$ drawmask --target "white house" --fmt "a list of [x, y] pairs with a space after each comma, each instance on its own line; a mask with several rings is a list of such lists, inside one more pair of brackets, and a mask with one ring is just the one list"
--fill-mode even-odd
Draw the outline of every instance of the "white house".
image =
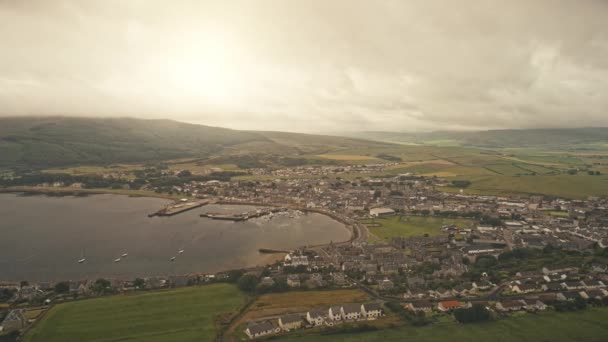
[[370, 210], [370, 216], [375, 217], [383, 217], [395, 215], [395, 211], [393, 209], [387, 208], [374, 208]]
[[346, 304], [342, 306], [341, 311], [342, 317], [346, 320], [357, 320], [362, 318], [362, 305], [360, 304]]
[[372, 303], [368, 304], [363, 304], [361, 307], [361, 312], [363, 316], [364, 317], [368, 319], [379, 318], [382, 314], [382, 308], [380, 304], [376, 303]]
[[313, 310], [308, 311], [306, 315], [306, 321], [311, 325], [315, 326], [319, 326], [323, 324], [325, 320], [326, 316], [324, 310], [317, 309], [313, 309]]
[[341, 307], [339, 306], [333, 306], [329, 308], [328, 315], [329, 319], [333, 321], [341, 321], [342, 319]]
[[247, 336], [251, 339], [278, 333], [281, 331], [281, 328], [270, 322], [266, 321], [261, 323], [251, 325], [246, 328], [245, 332]]

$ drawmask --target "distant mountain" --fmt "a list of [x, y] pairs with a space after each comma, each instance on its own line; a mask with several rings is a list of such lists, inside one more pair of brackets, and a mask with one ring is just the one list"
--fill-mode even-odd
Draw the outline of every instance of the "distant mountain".
[[341, 137], [317, 136], [292, 133], [242, 131], [223, 128], [191, 124], [168, 120], [148, 120], [129, 118], [85, 118], [63, 117], [16, 117], [14, 118], [0, 118], [0, 167], [28, 167], [37, 168], [92, 164], [102, 164], [155, 161], [182, 158], [204, 158], [213, 156], [255, 154], [294, 155], [306, 153], [321, 153], [339, 148], [354, 148], [358, 146], [387, 145], [381, 143]]
[[345, 135], [347, 136], [386, 142], [405, 143], [429, 145], [452, 145], [489, 148], [524, 148], [528, 147], [547, 148], [593, 148], [593, 145], [606, 147], [608, 143], [608, 128], [600, 127], [596, 128], [576, 128], [554, 129], [514, 129], [479, 131], [440, 131], [421, 133], [381, 132], [361, 132]]

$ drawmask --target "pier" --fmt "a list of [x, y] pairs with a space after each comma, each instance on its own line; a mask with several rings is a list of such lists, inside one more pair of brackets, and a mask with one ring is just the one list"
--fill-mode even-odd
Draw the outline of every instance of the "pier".
[[177, 202], [162, 209], [154, 213], [149, 214], [148, 217], [161, 216], [172, 216], [209, 204], [209, 200], [200, 200], [198, 201], [183, 201]]
[[200, 217], [204, 217], [212, 219], [221, 220], [228, 220], [237, 222], [240, 221], [245, 221], [249, 219], [256, 218], [287, 210], [287, 208], [267, 208], [254, 210], [248, 212], [237, 214], [206, 213], [200, 214]]

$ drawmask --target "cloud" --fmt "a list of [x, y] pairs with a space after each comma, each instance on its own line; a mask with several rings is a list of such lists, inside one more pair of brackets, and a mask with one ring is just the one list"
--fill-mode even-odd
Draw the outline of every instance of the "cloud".
[[322, 0], [290, 1], [272, 0], [220, 2], [214, 1], [164, 1], [72, 0], [22, 1], [0, 0], [0, 40], [3, 44], [0, 60], [0, 115], [63, 115], [165, 117], [192, 122], [246, 129], [265, 129], [298, 131], [417, 130], [591, 126], [608, 125], [608, 1], [574, 1], [548, 0], [480, 1], [468, 0], [447, 4], [443, 1], [406, 1]]

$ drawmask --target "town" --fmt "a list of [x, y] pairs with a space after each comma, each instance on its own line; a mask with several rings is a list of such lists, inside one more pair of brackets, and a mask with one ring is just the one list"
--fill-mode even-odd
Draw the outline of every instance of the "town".
[[[608, 198], [590, 197], [584, 200], [570, 200], [538, 195], [526, 197], [503, 197], [468, 194], [466, 181], [452, 181], [409, 173], [380, 177], [371, 177], [365, 173], [383, 171], [392, 163], [371, 165], [297, 167], [274, 170], [251, 169], [249, 174], [259, 179], [189, 181], [163, 189], [183, 198], [172, 207], [160, 211], [171, 215], [212, 203], [253, 205], [260, 209], [234, 217], [234, 221], [268, 216], [288, 210], [322, 213], [343, 223], [352, 231], [349, 241], [334, 241], [318, 246], [304, 246], [286, 253], [283, 260], [263, 267], [210, 274], [197, 273], [130, 280], [118, 279], [76, 279], [53, 283], [5, 282], [0, 284], [0, 300], [5, 303], [6, 316], [0, 325], [3, 332], [26, 331], [54, 304], [79, 299], [145, 290], [182, 287], [221, 282], [232, 282], [248, 293], [255, 294], [309, 290], [358, 289], [370, 297], [367, 302], [337, 302], [297, 313], [287, 308], [280, 312], [246, 321], [233, 318], [227, 325], [252, 339], [289, 333], [302, 329], [336, 329], [345, 323], [360, 322], [360, 327], [396, 315], [420, 325], [431, 324], [443, 315], [453, 315], [461, 322], [507, 316], [516, 311], [534, 312], [549, 309], [560, 311], [575, 311], [590, 306], [608, 305]], [[82, 188], [84, 184], [68, 184], [61, 182], [49, 186], [70, 189]], [[440, 190], [447, 187], [459, 190], [447, 192]]]

